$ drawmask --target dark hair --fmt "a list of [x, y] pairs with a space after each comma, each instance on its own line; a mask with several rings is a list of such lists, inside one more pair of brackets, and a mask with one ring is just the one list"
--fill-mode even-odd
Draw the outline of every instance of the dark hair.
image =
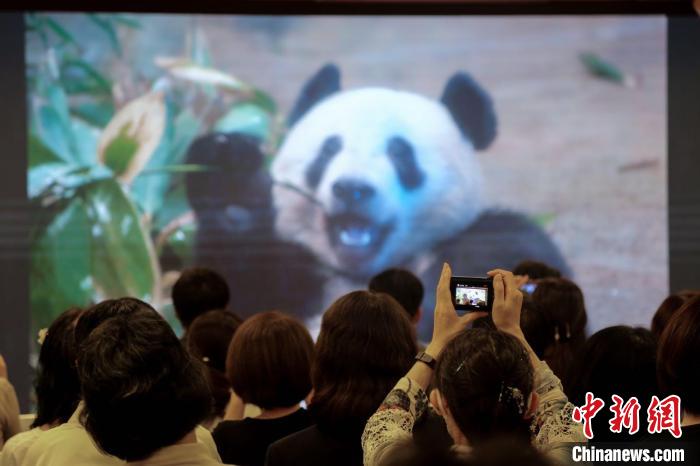
[[531, 260], [526, 260], [519, 263], [511, 272], [515, 275], [527, 275], [532, 280], [538, 280], [548, 278], [560, 278], [562, 273], [558, 270], [542, 262]]
[[310, 409], [321, 429], [343, 428], [350, 433], [359, 435], [369, 417], [373, 414], [396, 383], [409, 369], [416, 353], [415, 330], [399, 303], [387, 294], [362, 291], [354, 291], [343, 296], [334, 302], [323, 315], [312, 371], [314, 394]]
[[384, 466], [531, 466], [552, 466], [553, 462], [544, 454], [539, 451], [529, 442], [520, 437], [508, 436], [500, 436], [487, 440], [471, 449], [468, 453], [453, 449], [442, 448], [425, 445], [418, 445], [410, 441], [403, 442], [393, 449], [380, 464]]
[[[576, 355], [570, 371], [571, 377], [565, 392], [576, 406], [584, 405], [586, 392], [591, 392], [608, 403], [614, 393], [626, 401], [634, 395], [641, 404], [647, 403], [658, 391], [656, 380], [656, 340], [649, 330], [624, 326], [612, 326], [599, 331], [591, 336]], [[606, 409], [593, 419], [593, 428], [595, 432], [595, 441], [614, 441], [629, 440], [632, 438], [623, 438], [624, 434], [611, 433], [606, 424], [613, 414]]]
[[128, 316], [122, 315], [107, 320], [91, 333], [81, 348], [78, 360], [78, 368], [85, 406], [81, 420], [101, 450], [124, 460], [133, 461], [145, 459], [161, 448], [174, 444], [190, 432], [208, 415], [210, 407], [210, 394], [202, 366], [190, 356], [164, 319], [150, 307], [141, 309]]
[[249, 318], [239, 327], [230, 345], [226, 362], [226, 372], [236, 394], [245, 402], [254, 404], [264, 409], [288, 407], [298, 403], [306, 397], [311, 390], [310, 373], [314, 350], [313, 341], [307, 329], [295, 318], [276, 311], [270, 311], [257, 314]]
[[87, 339], [91, 332], [104, 322], [111, 318], [122, 315], [128, 315], [146, 308], [156, 312], [150, 305], [136, 298], [125, 297], [116, 299], [108, 299], [101, 302], [90, 307], [83, 312], [76, 323], [74, 333], [76, 351], [80, 351], [81, 346]]
[[74, 332], [76, 322], [83, 310], [78, 308], [70, 308], [58, 316], [50, 326], [40, 348], [35, 386], [37, 401], [37, 413], [31, 427], [38, 427], [46, 424], [61, 423], [66, 423], [75, 410], [80, 400], [80, 385], [75, 365], [76, 355]]
[[544, 350], [544, 359], [555, 374], [561, 379], [563, 384], [567, 385], [568, 372], [575, 354], [584, 344], [586, 337], [587, 316], [583, 295], [579, 287], [572, 281], [562, 278], [548, 278], [539, 281], [537, 287], [532, 295], [535, 305], [547, 316], [552, 326], [550, 330], [555, 342]]
[[486, 328], [473, 328], [460, 333], [450, 341], [439, 356], [435, 371], [434, 382], [446, 403], [457, 425], [473, 446], [497, 435], [516, 435], [529, 440], [529, 420], [524, 419], [528, 402], [534, 386], [534, 371], [525, 348], [515, 337], [506, 333]]
[[526, 340], [540, 359], [544, 359], [544, 354], [546, 349], [555, 343], [555, 338], [553, 330], [553, 325], [547, 314], [540, 309], [529, 294], [523, 292], [523, 299], [520, 320], [520, 325]]
[[197, 267], [184, 270], [172, 288], [172, 301], [175, 312], [183, 327], [187, 328], [196, 317], [207, 311], [226, 308], [230, 298], [228, 285], [222, 276], [211, 269]]
[[698, 371], [698, 356], [700, 352], [700, 295], [689, 299], [671, 318], [661, 335], [659, 342], [657, 365], [657, 372], [660, 388], [667, 394], [675, 394], [681, 398], [683, 410], [696, 415], [700, 413], [700, 371]]
[[651, 330], [655, 337], [659, 338], [664, 329], [668, 323], [673, 314], [679, 309], [691, 298], [699, 294], [699, 292], [691, 291], [682, 291], [680, 293], [669, 295], [659, 306], [652, 319], [651, 326]]
[[422, 302], [424, 294], [424, 288], [419, 278], [410, 271], [396, 268], [392, 268], [384, 271], [373, 277], [370, 281], [368, 287], [370, 291], [385, 293], [391, 296], [399, 302], [403, 308], [410, 316], [413, 319], [418, 312]]
[[226, 359], [229, 346], [236, 331], [242, 323], [242, 319], [230, 311], [222, 310], [212, 310], [200, 315], [191, 322], [186, 338], [186, 346], [194, 357], [205, 364], [208, 370], [208, 378], [213, 400], [212, 416], [217, 417], [223, 417], [226, 407], [230, 400], [231, 385], [225, 374], [226, 366]]

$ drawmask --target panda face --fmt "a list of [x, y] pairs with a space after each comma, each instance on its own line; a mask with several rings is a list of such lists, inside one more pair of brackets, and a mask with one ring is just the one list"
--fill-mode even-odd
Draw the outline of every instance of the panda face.
[[[364, 277], [401, 263], [468, 226], [479, 213], [482, 176], [471, 142], [465, 139], [442, 103], [415, 94], [380, 88], [363, 88], [333, 95], [312, 108], [290, 131], [272, 166], [272, 173], [277, 183], [274, 193], [277, 214], [277, 232], [284, 238], [308, 247], [324, 263], [343, 272]], [[313, 202], [296, 191], [308, 192], [318, 202]]]

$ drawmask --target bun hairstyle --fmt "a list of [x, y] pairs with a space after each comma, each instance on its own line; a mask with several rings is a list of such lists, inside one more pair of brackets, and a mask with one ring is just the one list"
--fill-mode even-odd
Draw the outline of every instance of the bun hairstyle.
[[516, 338], [508, 334], [490, 328], [471, 328], [459, 334], [445, 347], [438, 360], [435, 373], [435, 383], [461, 431], [472, 444], [478, 444], [496, 435], [513, 435], [529, 439], [529, 421], [523, 418], [528, 409], [527, 404], [534, 385], [534, 371], [524, 347]]

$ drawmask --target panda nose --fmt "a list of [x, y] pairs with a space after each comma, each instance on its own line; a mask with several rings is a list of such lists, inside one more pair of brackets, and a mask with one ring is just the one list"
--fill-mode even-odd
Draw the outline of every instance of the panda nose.
[[333, 184], [332, 189], [334, 196], [340, 200], [348, 204], [356, 204], [364, 202], [370, 199], [375, 193], [375, 189], [370, 185], [362, 181], [354, 179], [345, 179], [337, 181]]

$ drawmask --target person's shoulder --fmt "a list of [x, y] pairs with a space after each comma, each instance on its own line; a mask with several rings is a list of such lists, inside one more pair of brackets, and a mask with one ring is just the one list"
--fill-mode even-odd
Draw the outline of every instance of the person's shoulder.
[[305, 450], [310, 443], [313, 443], [321, 438], [321, 434], [316, 425], [313, 425], [304, 429], [289, 435], [272, 443], [269, 448], [277, 451], [298, 450]]

